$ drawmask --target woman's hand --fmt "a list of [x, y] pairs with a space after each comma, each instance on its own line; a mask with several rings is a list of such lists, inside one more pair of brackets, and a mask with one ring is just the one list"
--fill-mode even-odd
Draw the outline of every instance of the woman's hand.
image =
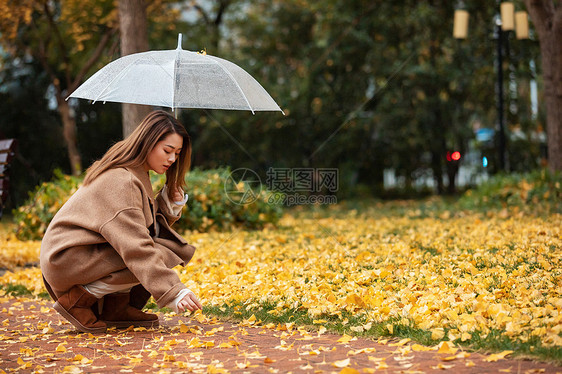
[[183, 201], [184, 197], [184, 193], [182, 189], [180, 188], [179, 188], [174, 191], [172, 195], [172, 200], [175, 202], [179, 202]]
[[192, 291], [188, 291], [190, 292], [181, 299], [177, 304], [178, 309], [183, 312], [183, 311], [188, 310], [193, 312], [194, 311], [198, 309], [202, 309], [202, 306], [200, 302], [196, 296]]

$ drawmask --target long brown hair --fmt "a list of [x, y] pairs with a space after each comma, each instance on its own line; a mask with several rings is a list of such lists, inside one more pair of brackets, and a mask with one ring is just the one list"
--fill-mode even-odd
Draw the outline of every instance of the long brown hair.
[[168, 195], [171, 200], [173, 192], [180, 188], [186, 188], [185, 175], [190, 167], [192, 150], [190, 138], [186, 130], [181, 123], [170, 114], [162, 110], [156, 110], [147, 115], [138, 127], [125, 139], [114, 144], [101, 159], [93, 163], [88, 170], [83, 184], [88, 185], [101, 174], [109, 169], [121, 167], [140, 167], [146, 162], [149, 152], [154, 148], [156, 144], [170, 134], [175, 133], [183, 137], [183, 144], [178, 158], [166, 172], [166, 184], [168, 188]]

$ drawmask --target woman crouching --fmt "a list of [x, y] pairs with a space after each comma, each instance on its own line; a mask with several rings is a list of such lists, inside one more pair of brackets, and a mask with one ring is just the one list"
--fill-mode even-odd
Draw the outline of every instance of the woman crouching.
[[[188, 264], [196, 249], [170, 227], [179, 218], [187, 197], [183, 192], [186, 174], [190, 166], [191, 144], [187, 131], [173, 116], [164, 111], [154, 111], [148, 115], [130, 136], [112, 146], [102, 158], [94, 163], [88, 170], [83, 184], [55, 215], [46, 232], [41, 245], [40, 262], [46, 288], [55, 301], [54, 308], [80, 331], [93, 333], [105, 331], [108, 326], [123, 327], [136, 326], [153, 327], [158, 325], [158, 316], [141, 311], [152, 294], [159, 307], [169, 306], [178, 313], [187, 310], [193, 311], [202, 307], [198, 299], [180, 280], [173, 267]], [[149, 177], [150, 169], [159, 174], [166, 173], [166, 183], [155, 199]]]

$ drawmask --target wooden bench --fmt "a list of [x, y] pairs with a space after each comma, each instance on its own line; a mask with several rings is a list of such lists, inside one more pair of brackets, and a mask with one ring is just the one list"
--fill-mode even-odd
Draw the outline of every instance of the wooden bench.
[[4, 205], [8, 197], [9, 191], [9, 175], [8, 175], [10, 164], [14, 157], [17, 144], [17, 141], [14, 139], [4, 139], [0, 141], [0, 218], [2, 217], [2, 213]]

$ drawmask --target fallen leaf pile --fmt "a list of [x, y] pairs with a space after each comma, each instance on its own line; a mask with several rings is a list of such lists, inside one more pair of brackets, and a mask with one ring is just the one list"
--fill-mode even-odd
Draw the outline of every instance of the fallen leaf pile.
[[250, 308], [257, 308], [266, 303], [273, 303], [279, 313], [289, 309], [306, 310], [311, 317], [319, 318], [323, 315], [339, 316], [344, 309], [375, 323], [397, 318], [400, 323], [432, 331], [434, 339], [442, 339], [447, 327], [449, 340], [469, 340], [475, 331], [485, 334], [496, 328], [513, 339], [525, 341], [532, 335], [540, 336], [544, 344], [562, 346], [562, 231], [560, 215], [545, 220], [536, 218], [489, 219], [485, 221], [469, 216], [444, 220], [430, 218], [414, 220], [401, 217], [371, 219], [350, 215], [340, 218], [296, 219], [287, 215], [282, 221], [283, 229], [257, 233], [240, 231], [229, 234], [191, 235], [190, 239], [198, 249], [196, 260], [180, 271], [181, 278], [190, 288], [197, 291], [205, 303], [218, 306], [240, 301]]
[[11, 269], [18, 266], [22, 266], [29, 264], [37, 263], [39, 258], [40, 245], [40, 241], [19, 241], [14, 234], [5, 230], [0, 230], [0, 268], [6, 268]]
[[[270, 314], [284, 313], [288, 310], [305, 311], [312, 319], [337, 318], [346, 324], [345, 310], [362, 322], [348, 327], [356, 332], [368, 331], [373, 323], [387, 323], [391, 335], [397, 326], [405, 325], [430, 331], [434, 340], [470, 341], [475, 332], [483, 336], [496, 329], [514, 341], [525, 341], [537, 335], [545, 346], [562, 346], [562, 216], [556, 213], [546, 217], [511, 216], [483, 218], [479, 215], [466, 214], [427, 218], [394, 215], [387, 216], [349, 211], [336, 213], [330, 217], [319, 215], [284, 216], [277, 228], [260, 231], [235, 230], [227, 233], [186, 233], [187, 240], [198, 248], [194, 258], [186, 268], [176, 268], [183, 282], [200, 296], [203, 305], [220, 307], [239, 304], [248, 310], [259, 310], [266, 305], [275, 305]], [[0, 284], [23, 284], [35, 293], [41, 290], [40, 273], [36, 267], [6, 273], [0, 279]], [[19, 256], [17, 244], [3, 242], [2, 257]], [[20, 243], [22, 247], [31, 246], [37, 248], [38, 244]], [[190, 344], [207, 344], [203, 338]], [[30, 256], [29, 262], [37, 262], [37, 257]]]

